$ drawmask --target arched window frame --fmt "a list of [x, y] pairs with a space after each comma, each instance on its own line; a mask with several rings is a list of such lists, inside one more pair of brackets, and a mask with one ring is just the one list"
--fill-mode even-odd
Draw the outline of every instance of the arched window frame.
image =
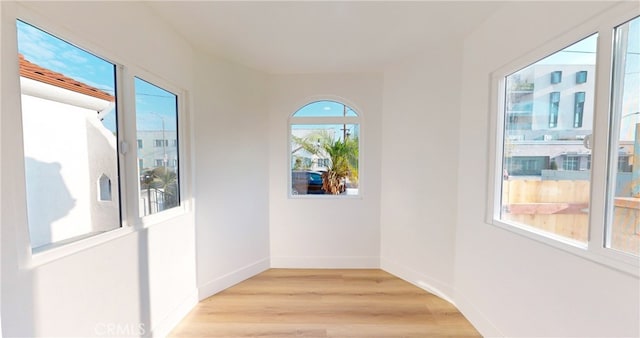
[[[362, 118], [361, 111], [352, 104], [345, 100], [340, 98], [320, 98], [318, 99], [310, 100], [303, 104], [290, 115], [288, 121], [288, 142], [289, 152], [288, 159], [289, 163], [288, 168], [288, 194], [290, 198], [351, 198], [358, 197], [362, 195], [360, 180], [362, 169], [362, 150]], [[343, 125], [341, 129], [349, 129], [349, 134], [342, 134], [342, 136], [334, 138], [334, 140], [341, 140], [347, 135], [347, 139], [356, 137], [358, 153], [357, 157], [356, 176], [355, 184], [348, 179], [344, 189], [340, 194], [322, 193], [298, 193], [295, 188], [294, 177], [294, 171], [297, 171], [294, 165], [294, 153], [293, 148], [294, 136], [294, 129], [298, 126], [306, 126], [325, 126], [329, 129], [335, 129], [335, 126]], [[329, 104], [342, 106], [347, 113], [326, 115], [316, 114], [301, 116], [299, 113], [310, 106], [324, 103]], [[311, 163], [312, 167], [304, 170], [323, 172], [322, 168], [318, 169], [318, 163], [325, 164], [330, 164], [332, 160], [323, 158]], [[343, 130], [344, 133], [348, 132]]]

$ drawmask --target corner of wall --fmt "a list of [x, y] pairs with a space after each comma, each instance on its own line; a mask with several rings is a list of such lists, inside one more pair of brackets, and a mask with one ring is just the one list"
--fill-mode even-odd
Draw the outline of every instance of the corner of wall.
[[170, 313], [157, 324], [144, 336], [155, 337], [167, 337], [173, 329], [178, 325], [197, 304], [199, 300], [198, 297], [198, 290], [194, 288], [186, 298]]
[[488, 317], [477, 308], [465, 297], [456, 290], [454, 289], [454, 294], [455, 304], [458, 309], [473, 326], [485, 337], [507, 337], [492, 321], [490, 321]]
[[201, 301], [247, 279], [252, 277], [270, 268], [270, 258], [267, 257], [262, 259], [214, 279], [205, 283], [201, 286], [198, 287], [198, 299]]
[[387, 259], [381, 258], [381, 269], [398, 277], [418, 287], [443, 299], [456, 306], [456, 304], [451, 296], [453, 293], [453, 289], [449, 286], [438, 280], [429, 276], [423, 274], [414, 270], [391, 261]]

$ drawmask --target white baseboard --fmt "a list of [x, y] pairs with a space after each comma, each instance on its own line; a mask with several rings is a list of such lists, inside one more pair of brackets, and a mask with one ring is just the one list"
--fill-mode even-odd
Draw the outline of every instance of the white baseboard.
[[175, 328], [198, 303], [198, 293], [197, 289], [193, 289], [193, 291], [177, 306], [175, 310], [170, 313], [156, 325], [154, 326], [152, 330], [143, 336], [148, 337], [167, 337], [171, 331]]
[[456, 306], [458, 309], [481, 334], [484, 337], [506, 337], [501, 330], [500, 330], [480, 311], [470, 302], [462, 295], [458, 292], [456, 292], [456, 298], [457, 304]]
[[270, 268], [270, 258], [265, 258], [258, 261], [236, 270], [228, 273], [213, 280], [209, 281], [198, 287], [198, 296], [199, 300], [205, 299], [234, 285], [239, 283], [264, 271]]
[[360, 256], [334, 257], [312, 256], [271, 256], [271, 268], [302, 268], [315, 269], [337, 269], [341, 268], [346, 269], [366, 269], [370, 268], [375, 269], [380, 268], [380, 257], [374, 257]]
[[428, 292], [433, 294], [455, 305], [453, 294], [453, 290], [451, 286], [447, 285], [440, 281], [429, 276], [420, 273], [414, 270], [382, 258], [381, 261], [381, 269], [396, 276], [421, 288]]
[[381, 269], [413, 284], [453, 304], [482, 335], [484, 337], [506, 337], [491, 321], [470, 302], [454, 288], [438, 280], [401, 265], [397, 264], [386, 259], [381, 259]]

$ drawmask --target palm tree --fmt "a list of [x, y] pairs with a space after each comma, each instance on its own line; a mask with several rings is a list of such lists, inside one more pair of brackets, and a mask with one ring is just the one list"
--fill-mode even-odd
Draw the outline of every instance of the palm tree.
[[[327, 193], [334, 194], [339, 194], [345, 191], [345, 179], [348, 177], [353, 184], [357, 184], [358, 176], [358, 138], [347, 138], [343, 141], [339, 140], [333, 142], [334, 136], [326, 129], [320, 129], [309, 134], [303, 137], [292, 135], [292, 142], [295, 146], [292, 150], [292, 154], [302, 149], [312, 154], [325, 158], [329, 157], [331, 164], [327, 171], [322, 174], [323, 182], [323, 188]], [[301, 169], [303, 166], [297, 160], [300, 158], [296, 158], [294, 169]]]
[[178, 206], [178, 194], [177, 173], [173, 170], [163, 166], [144, 171], [141, 177], [141, 181], [142, 189], [147, 189], [149, 208], [149, 213], [151, 213], [151, 189], [155, 189], [157, 191], [161, 191], [164, 199], [163, 210]]
[[333, 137], [328, 130], [322, 129], [321, 130], [317, 130], [303, 137], [292, 135], [292, 143], [297, 146], [292, 150], [292, 154], [293, 154], [302, 149], [306, 151], [311, 154], [320, 155], [325, 145], [332, 143]]
[[353, 180], [357, 180], [358, 143], [357, 139], [347, 139], [343, 141], [338, 140], [330, 144], [325, 145], [324, 148], [331, 160], [331, 164], [328, 170], [322, 174], [323, 180], [323, 188], [327, 193], [334, 194], [339, 194], [345, 191], [345, 179], [348, 177]]

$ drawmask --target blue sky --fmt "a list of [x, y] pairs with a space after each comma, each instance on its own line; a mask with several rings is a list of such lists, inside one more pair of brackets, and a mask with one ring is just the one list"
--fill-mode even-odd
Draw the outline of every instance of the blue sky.
[[[115, 91], [115, 69], [113, 64], [21, 21], [17, 21], [18, 41], [18, 50], [30, 61], [43, 67], [60, 73], [113, 95]], [[136, 116], [139, 130], [161, 130], [164, 119], [165, 130], [176, 130], [176, 96], [171, 93], [151, 84], [136, 78], [135, 82], [136, 94]], [[595, 64], [597, 35], [592, 35], [539, 62], [543, 64]], [[627, 75], [625, 93], [637, 93], [640, 89], [640, 39], [629, 38], [627, 66], [625, 71]], [[343, 104], [326, 100], [307, 105], [296, 112], [296, 117], [343, 116]], [[640, 37], [640, 19], [635, 19], [630, 24], [630, 37]], [[638, 99], [636, 94], [636, 99], [625, 105], [623, 112], [640, 110]], [[115, 118], [112, 113], [104, 122], [105, 126], [111, 130], [115, 130]], [[347, 116], [356, 116], [356, 112], [347, 106]]]
[[565, 48], [562, 50], [539, 61], [538, 64], [569, 64], [596, 65], [597, 34], [594, 34]]
[[[325, 100], [311, 103], [301, 108], [292, 115], [295, 117], [341, 117], [345, 116], [345, 106], [346, 108], [346, 117], [356, 117], [357, 113], [352, 109], [339, 102]], [[293, 130], [303, 130], [309, 132], [316, 130], [325, 129], [330, 131], [334, 135], [334, 139], [338, 140], [342, 139], [344, 125], [340, 124], [291, 124], [292, 133], [297, 134]], [[358, 136], [359, 134], [358, 125], [347, 124], [348, 133], [353, 136]], [[300, 137], [304, 135], [296, 135]]]
[[[38, 65], [99, 89], [115, 96], [115, 66], [111, 63], [69, 43], [55, 37], [41, 30], [23, 22], [17, 20], [18, 44], [18, 51], [29, 61]], [[143, 80], [135, 78], [136, 100], [136, 118], [138, 130], [162, 130], [163, 119], [165, 130], [176, 130], [177, 109], [176, 105], [177, 97], [173, 94]], [[109, 114], [102, 123], [110, 130], [115, 132], [115, 114]]]
[[[619, 27], [628, 27], [626, 51], [624, 51], [624, 79], [614, 79], [614, 90], [623, 92], [622, 104], [620, 108], [619, 116], [630, 116], [622, 120], [620, 131], [620, 138], [624, 140], [630, 140], [634, 138], [635, 123], [640, 123], [640, 114], [629, 115], [640, 111], [640, 18], [637, 18]], [[597, 52], [598, 34], [593, 34], [535, 63], [538, 65], [595, 65], [597, 60]], [[615, 51], [616, 56], [622, 54]], [[624, 46], [623, 43], [618, 46]]]
[[[344, 112], [345, 106], [341, 103], [333, 101], [318, 101], [309, 104], [299, 109], [294, 115], [296, 117], [340, 117], [344, 116]], [[346, 116], [353, 117], [358, 116], [350, 107], [346, 106]]]

